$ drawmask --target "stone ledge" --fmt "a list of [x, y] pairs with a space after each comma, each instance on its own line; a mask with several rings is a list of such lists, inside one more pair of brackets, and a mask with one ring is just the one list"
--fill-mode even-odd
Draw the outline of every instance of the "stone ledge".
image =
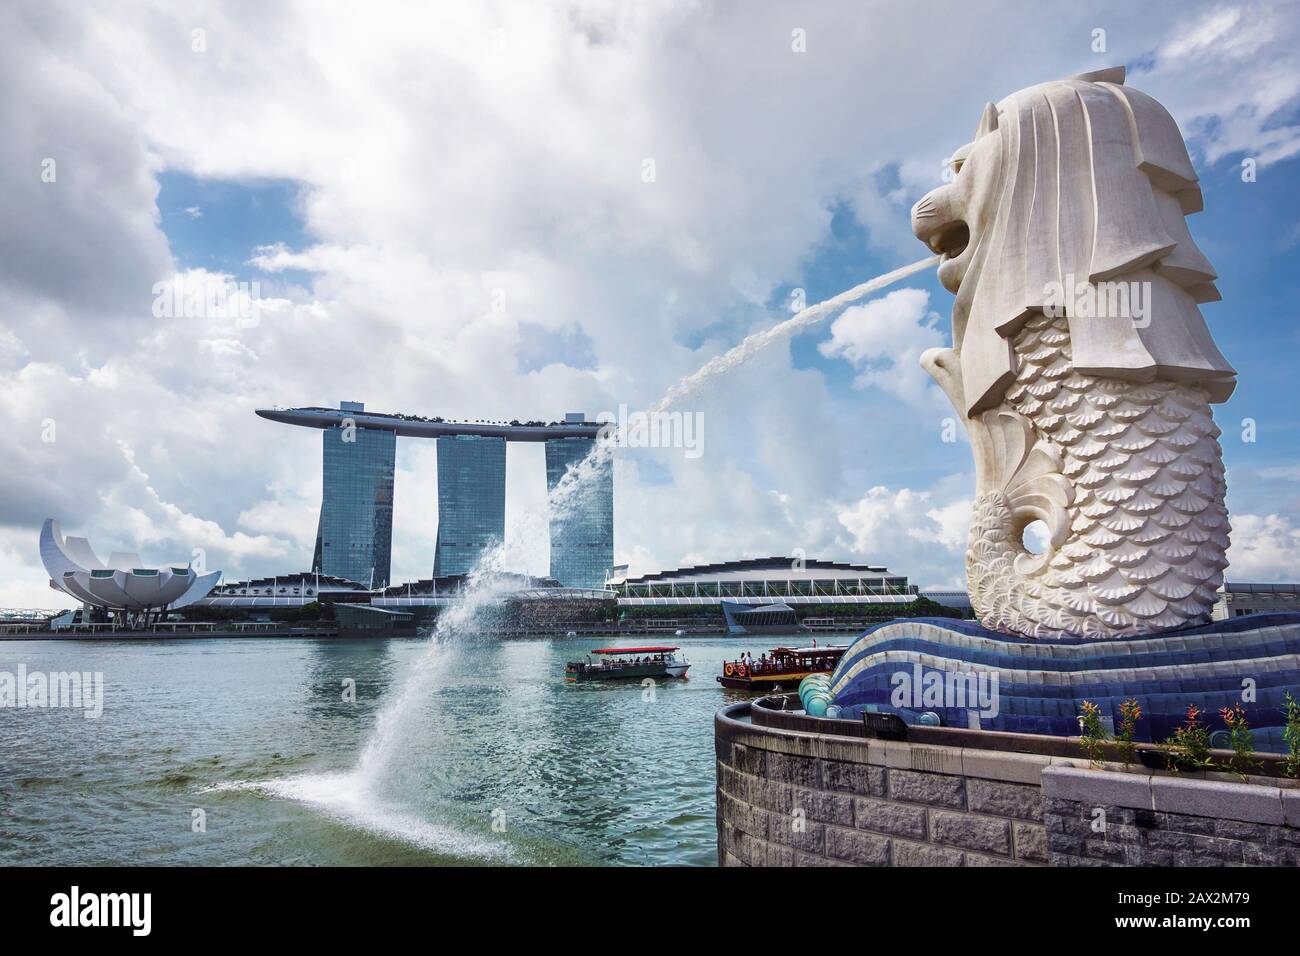
[[1225, 818], [1263, 824], [1283, 825], [1285, 820], [1280, 790], [1275, 787], [1261, 786], [1205, 780], [1190, 780], [1173, 777], [1151, 777], [1150, 788], [1154, 810], [1204, 817]]
[[1044, 800], [1061, 799], [1097, 806], [1117, 806], [1148, 810], [1154, 809], [1152, 798], [1152, 777], [1147, 773], [1117, 773], [1101, 770], [1087, 770], [1071, 766], [1053, 765], [1044, 769], [1041, 776]]
[[1052, 764], [1053, 758], [1041, 755], [1004, 752], [963, 748], [961, 752], [962, 772], [964, 776], [997, 781], [1039, 785], [1043, 770]]
[[1285, 824], [1295, 828], [1300, 828], [1300, 790], [1282, 790], [1281, 795]]
[[716, 713], [714, 721], [715, 739], [766, 751], [810, 758], [833, 759], [866, 764], [867, 739], [852, 737], [837, 737], [816, 733], [761, 726], [742, 722], [729, 716], [725, 709]]

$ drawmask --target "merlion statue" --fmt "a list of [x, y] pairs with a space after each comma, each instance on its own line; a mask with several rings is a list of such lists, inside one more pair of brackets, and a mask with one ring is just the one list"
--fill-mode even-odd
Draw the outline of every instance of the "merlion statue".
[[[986, 108], [973, 141], [952, 155], [952, 180], [921, 199], [911, 212], [914, 233], [940, 255], [939, 281], [956, 296], [952, 316], [953, 348], [929, 350], [920, 361], [948, 395], [968, 430], [975, 459], [977, 491], [966, 561], [970, 601], [985, 627], [1026, 636], [1120, 637], [1173, 629], [1207, 621], [1223, 576], [1229, 539], [1224, 470], [1210, 405], [1227, 400], [1235, 385], [1235, 372], [1215, 346], [1197, 304], [1217, 300], [1216, 274], [1187, 231], [1185, 216], [1202, 209], [1202, 196], [1181, 135], [1169, 113], [1149, 96], [1125, 85], [1120, 68], [1030, 87]], [[1021, 540], [1026, 527], [1039, 520], [1048, 528], [1044, 552], [1032, 553]]]

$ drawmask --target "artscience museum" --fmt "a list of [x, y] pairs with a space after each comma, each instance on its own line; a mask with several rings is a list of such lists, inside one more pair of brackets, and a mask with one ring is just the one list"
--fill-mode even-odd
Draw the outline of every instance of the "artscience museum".
[[95, 554], [86, 538], [63, 536], [57, 521], [49, 517], [43, 524], [40, 539], [40, 554], [52, 588], [65, 592], [85, 605], [123, 616], [134, 623], [147, 624], [163, 613], [190, 605], [205, 597], [221, 578], [221, 572], [198, 573], [190, 564], [151, 568], [143, 567], [139, 555], [129, 552], [113, 552], [105, 562]]

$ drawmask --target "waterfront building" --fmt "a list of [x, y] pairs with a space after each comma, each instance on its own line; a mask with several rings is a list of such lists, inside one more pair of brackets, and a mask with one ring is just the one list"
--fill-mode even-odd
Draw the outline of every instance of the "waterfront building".
[[816, 631], [850, 630], [899, 615], [968, 616], [970, 605], [953, 592], [937, 592], [935, 598], [883, 566], [786, 557], [767, 557], [699, 565], [611, 581], [608, 586], [616, 595], [622, 618], [649, 626], [724, 626], [729, 629], [783, 625]]
[[348, 578], [332, 576], [315, 571], [309, 571], [222, 583], [215, 588], [198, 604], [202, 607], [237, 609], [298, 608], [311, 604], [369, 603], [372, 593], [367, 587]]
[[187, 563], [183, 566], [178, 563], [159, 567], [146, 567], [135, 552], [112, 552], [107, 561], [99, 559], [86, 538], [63, 536], [58, 522], [48, 517], [43, 524], [40, 536], [40, 556], [50, 579], [50, 586], [74, 598], [87, 608], [110, 612], [147, 623], [164, 612], [197, 603], [214, 587], [221, 575], [220, 571], [202, 573]]
[[1300, 611], [1300, 585], [1293, 583], [1243, 583], [1225, 582], [1219, 590], [1216, 602], [1212, 609], [1212, 620], [1219, 620], [1261, 613], [1292, 612]]
[[[613, 477], [612, 458], [605, 456], [587, 465], [594, 473], [574, 499], [552, 504], [549, 528], [550, 540], [550, 576], [566, 587], [601, 588], [609, 576], [613, 563]], [[548, 495], [553, 491], [569, 470], [586, 460], [595, 446], [594, 438], [570, 437], [547, 439], [545, 446], [546, 472]]]
[[909, 583], [906, 576], [893, 574], [882, 566], [782, 557], [769, 557], [699, 565], [627, 578], [609, 584], [626, 606], [720, 604], [724, 602], [757, 606], [779, 603], [797, 605], [872, 603], [910, 603], [921, 593], [918, 587]]
[[504, 438], [472, 435], [444, 435], [437, 439], [438, 522], [433, 575], [437, 576], [466, 574], [474, 568], [481, 553], [494, 542], [503, 541], [505, 532], [505, 485], [506, 443]]
[[[393, 431], [363, 427], [345, 417], [342, 423], [323, 429], [323, 492], [312, 568], [325, 575], [344, 578], [377, 587], [386, 586], [390, 577], [396, 437]], [[364, 412], [364, 403], [342, 402], [339, 409], [345, 413]]]

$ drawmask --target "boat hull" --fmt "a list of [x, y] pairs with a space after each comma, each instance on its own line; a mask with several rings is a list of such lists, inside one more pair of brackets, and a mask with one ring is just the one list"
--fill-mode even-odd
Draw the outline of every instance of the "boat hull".
[[673, 665], [653, 664], [651, 665], [635, 665], [619, 668], [591, 668], [574, 671], [566, 671], [566, 680], [570, 682], [584, 682], [630, 680], [641, 680], [647, 678], [685, 678], [689, 665]]
[[769, 692], [778, 685], [786, 689], [793, 689], [806, 677], [816, 674], [828, 674], [832, 671], [821, 670], [815, 671], [809, 670], [775, 674], [768, 674], [746, 677], [737, 677], [719, 676], [715, 679], [725, 688], [761, 692]]

